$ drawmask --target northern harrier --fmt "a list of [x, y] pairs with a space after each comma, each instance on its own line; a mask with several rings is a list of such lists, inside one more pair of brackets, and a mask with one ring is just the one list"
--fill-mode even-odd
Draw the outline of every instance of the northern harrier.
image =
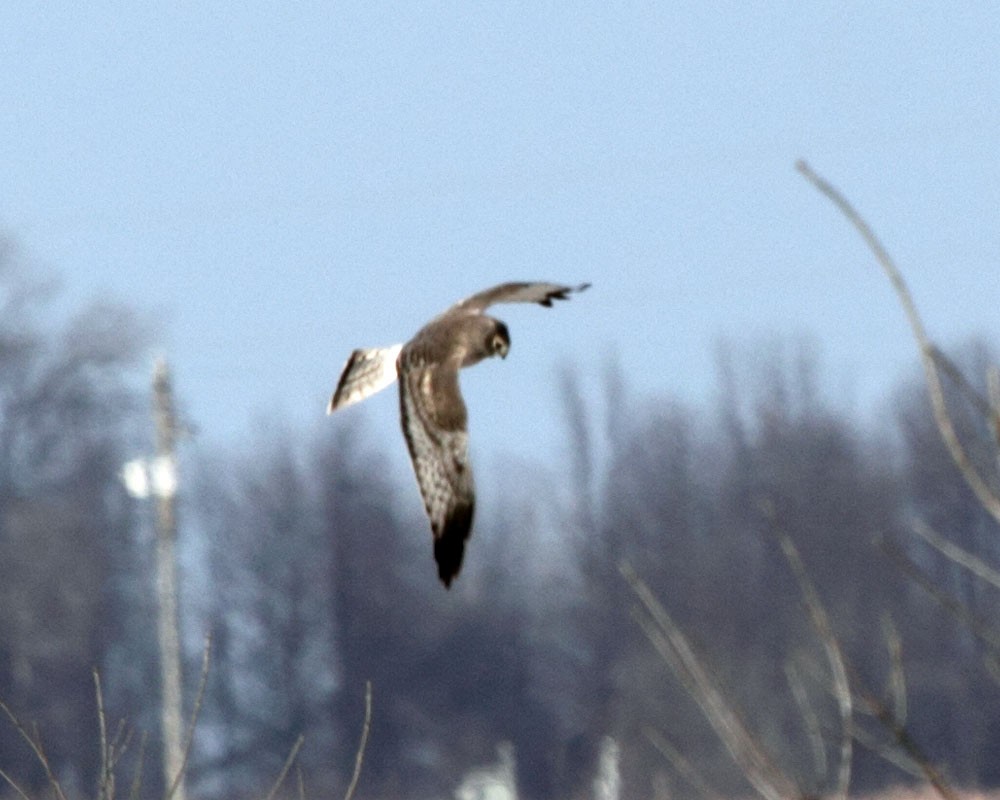
[[515, 282], [498, 285], [459, 302], [421, 328], [408, 343], [379, 348], [357, 349], [349, 357], [327, 408], [327, 414], [368, 397], [399, 380], [402, 427], [434, 537], [434, 554], [440, 578], [447, 588], [461, 568], [466, 540], [470, 534], [475, 500], [473, 479], [468, 454], [467, 410], [459, 389], [458, 370], [495, 355], [505, 358], [511, 345], [507, 325], [483, 312], [494, 303], [528, 302], [550, 307], [553, 300], [568, 299], [568, 294], [586, 289], [589, 284], [572, 287], [549, 283]]

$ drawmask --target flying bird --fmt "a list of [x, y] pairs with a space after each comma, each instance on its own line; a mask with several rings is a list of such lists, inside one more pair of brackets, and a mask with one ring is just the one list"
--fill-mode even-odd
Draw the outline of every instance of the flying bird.
[[562, 300], [589, 287], [589, 283], [573, 286], [539, 282], [508, 282], [483, 291], [457, 303], [425, 325], [408, 342], [385, 347], [357, 349], [350, 355], [327, 407], [328, 414], [364, 399], [398, 381], [402, 428], [434, 537], [434, 555], [441, 581], [448, 587], [461, 569], [466, 541], [470, 535], [475, 505], [474, 481], [468, 454], [467, 410], [459, 386], [458, 371], [491, 356], [507, 357], [511, 340], [506, 324], [484, 313], [489, 306], [499, 303], [526, 302], [551, 307], [554, 300]]

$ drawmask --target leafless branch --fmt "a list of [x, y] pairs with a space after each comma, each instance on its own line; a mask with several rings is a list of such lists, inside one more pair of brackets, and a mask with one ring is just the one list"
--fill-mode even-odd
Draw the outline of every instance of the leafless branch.
[[789, 536], [779, 528], [773, 504], [765, 502], [762, 509], [769, 521], [772, 531], [778, 538], [782, 551], [799, 587], [808, 611], [810, 620], [821, 643], [827, 659], [832, 679], [831, 687], [837, 704], [841, 728], [839, 761], [833, 797], [846, 799], [851, 773], [852, 747], [852, 725], [853, 709], [851, 692], [845, 661], [828, 616], [817, 591], [808, 575], [797, 549]]
[[723, 800], [724, 796], [712, 787], [698, 769], [658, 731], [652, 728], [648, 727], [643, 730], [645, 736], [656, 749], [667, 759], [684, 781], [690, 785], [702, 796], [714, 800]]
[[111, 800], [114, 795], [114, 776], [111, 761], [110, 748], [108, 740], [106, 721], [99, 671], [95, 668], [92, 672], [94, 682], [99, 732], [100, 762], [100, 772], [98, 786], [98, 800]]
[[799, 172], [823, 194], [834, 203], [860, 234], [874, 254], [876, 259], [891, 282], [906, 316], [921, 353], [927, 387], [937, 427], [953, 461], [980, 503], [994, 519], [1000, 522], [1000, 499], [976, 469], [961, 443], [953, 424], [945, 401], [933, 345], [930, 341], [904, 279], [889, 255], [868, 224], [845, 198], [830, 184], [816, 173], [802, 160], [796, 166]]
[[827, 774], [828, 766], [825, 743], [819, 718], [809, 698], [806, 687], [798, 668], [789, 660], [785, 664], [784, 670], [789, 688], [798, 708], [805, 727], [812, 755], [815, 773], [820, 776]]
[[913, 778], [924, 778], [922, 767], [897, 747], [895, 742], [882, 741], [875, 735], [867, 731], [860, 725], [856, 725], [853, 732], [855, 740], [859, 745]]
[[931, 343], [930, 348], [930, 354], [939, 368], [962, 393], [975, 409], [984, 419], [989, 420], [991, 416], [990, 402], [973, 386], [954, 362], [937, 347]]
[[355, 764], [351, 780], [343, 800], [351, 800], [355, 791], [360, 775], [370, 729], [372, 708], [372, 691], [371, 680], [366, 682], [365, 695], [365, 714], [360, 741], [355, 757]]
[[[858, 675], [845, 659], [844, 666], [850, 673], [854, 689], [852, 704], [853, 708], [874, 718], [886, 733], [889, 741], [881, 742], [858, 724], [852, 723], [850, 730], [852, 739], [904, 771], [926, 781], [946, 800], [958, 800], [958, 797], [948, 785], [940, 771], [933, 765], [913, 738], [905, 724], [905, 705], [900, 707], [897, 691], [891, 691], [893, 702], [892, 708], [866, 688]], [[890, 657], [894, 663], [892, 670], [902, 671], [902, 665], [894, 644], [889, 641]], [[894, 681], [903, 684], [901, 676], [890, 676], [890, 685]], [[902, 711], [903, 717], [896, 717], [896, 711]]]
[[637, 613], [636, 618], [647, 637], [702, 710], [707, 720], [755, 790], [767, 800], [776, 800], [800, 796], [801, 792], [773, 763], [769, 757], [759, 746], [736, 712], [732, 708], [680, 629], [649, 589], [628, 564], [621, 564], [621, 571], [645, 610], [645, 614]]
[[906, 553], [896, 545], [889, 542], [882, 542], [882, 549], [906, 575], [929, 594], [940, 605], [957, 619], [973, 634], [989, 647], [994, 654], [1000, 654], [1000, 634], [989, 624], [974, 616], [965, 605], [946, 593], [919, 568]]
[[303, 774], [300, 766], [296, 765], [296, 778], [297, 796], [298, 800], [305, 800], [305, 787]]
[[31, 800], [20, 786], [2, 769], [0, 769], [0, 776], [15, 792], [22, 800]]
[[25, 728], [17, 717], [4, 701], [0, 699], [0, 708], [6, 715], [20, 735], [29, 746], [44, 770], [46, 777], [58, 800], [68, 800], [58, 780], [53, 773], [51, 765], [38, 735], [32, 736]]
[[129, 794], [129, 800], [139, 800], [140, 793], [143, 774], [143, 769], [146, 750], [147, 739], [147, 735], [144, 731], [140, 738], [135, 775], [134, 774]]
[[1000, 369], [996, 366], [991, 366], [987, 371], [987, 384], [988, 400], [990, 408], [990, 412], [988, 416], [995, 443], [998, 448], [998, 469], [1000, 469]]
[[895, 718], [891, 709], [869, 691], [860, 687], [859, 692], [862, 701], [896, 743], [900, 750], [918, 769], [921, 777], [925, 780], [946, 800], [960, 800], [958, 796], [947, 783], [938, 769], [932, 765], [929, 759], [912, 737], [907, 727]]
[[179, 769], [165, 795], [165, 800], [170, 800], [176, 792], [183, 778], [189, 758], [197, 723], [203, 703], [209, 671], [212, 645], [212, 633], [206, 633], [202, 654], [199, 682], [194, 704], [185, 735], [182, 750], [182, 756]]
[[120, 761], [127, 751], [132, 737], [132, 731], [126, 727], [124, 721], [120, 721], [113, 736], [109, 736], [107, 727], [103, 696], [99, 672], [95, 667], [92, 671], [95, 688], [95, 694], [99, 731], [100, 762], [100, 771], [98, 785], [98, 800], [112, 800], [115, 796], [116, 769]]
[[888, 613], [882, 616], [882, 622], [889, 659], [889, 693], [892, 700], [894, 718], [900, 724], [905, 725], [908, 715], [907, 695], [905, 673], [902, 661], [902, 640], [896, 627]]
[[920, 519], [913, 519], [911, 523], [912, 528], [922, 539], [958, 565], [969, 571], [995, 588], [1000, 589], [1000, 572], [987, 564], [980, 558], [948, 540], [936, 532], [928, 525]]
[[303, 744], [305, 739], [304, 735], [300, 735], [293, 745], [286, 759], [280, 772], [265, 799], [266, 800], [274, 800], [278, 791], [283, 783]]

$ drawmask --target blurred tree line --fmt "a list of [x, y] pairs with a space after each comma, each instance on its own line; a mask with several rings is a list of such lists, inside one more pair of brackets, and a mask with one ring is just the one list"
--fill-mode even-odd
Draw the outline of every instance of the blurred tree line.
[[[46, 750], [70, 787], [92, 789], [97, 755], [92, 667], [102, 670], [112, 715], [155, 723], [149, 696], [156, 675], [151, 628], [150, 564], [136, 511], [116, 476], [124, 458], [145, 439], [146, 398], [130, 381], [149, 338], [149, 329], [129, 308], [103, 303], [91, 305], [58, 327], [51, 318], [54, 284], [38, 279], [11, 243], [0, 238], [0, 587], [0, 698], [41, 732]], [[43, 780], [42, 767], [25, 746], [15, 728], [5, 720], [0, 726], [0, 768], [34, 786]]]
[[[595, 391], [568, 368], [561, 378], [566, 443], [557, 472], [537, 464], [508, 463], [492, 517], [484, 504], [462, 576], [449, 593], [438, 584], [415, 486], [390, 478], [389, 459], [405, 458], [402, 446], [386, 454], [362, 412], [329, 422], [316, 437], [264, 429], [236, 453], [196, 450], [186, 473], [181, 539], [198, 539], [201, 575], [188, 575], [187, 640], [213, 631], [212, 665], [189, 770], [189, 787], [199, 797], [263, 796], [300, 734], [306, 737], [299, 759], [308, 794], [342, 791], [353, 764], [363, 713], [364, 681], [373, 683], [374, 713], [360, 797], [447, 797], [468, 768], [491, 762], [502, 739], [515, 745], [519, 787], [525, 798], [589, 798], [601, 738], [611, 734], [620, 744], [625, 797], [681, 796], [691, 790], [661, 751], [665, 740], [729, 793], [748, 788], [697, 707], [631, 618], [635, 600], [619, 569], [627, 561], [687, 632], [760, 742], [793, 775], [817, 770], [790, 674], [803, 676], [821, 725], [831, 725], [830, 700], [816, 676], [821, 652], [771, 528], [778, 526], [795, 541], [854, 669], [876, 689], [887, 681], [887, 624], [902, 641], [911, 736], [958, 784], [1000, 785], [1000, 680], [994, 645], [950, 612], [949, 601], [988, 628], [998, 616], [997, 596], [908, 531], [913, 514], [984, 560], [1000, 561], [999, 531], [962, 482], [942, 445], [918, 378], [897, 388], [881, 417], [864, 422], [824, 393], [815, 355], [805, 344], [762, 344], [720, 353], [716, 409], [696, 410], [665, 396], [637, 398], [612, 363]], [[106, 304], [86, 309], [58, 328], [47, 314], [49, 294], [8, 245], [0, 260], [0, 700], [37, 727], [55, 771], [65, 783], [89, 793], [96, 784], [99, 752], [92, 668], [100, 670], [108, 716], [149, 732], [149, 749], [157, 747], [157, 686], [147, 510], [126, 496], [117, 476], [123, 461], [149, 450], [146, 327], [130, 310]], [[45, 785], [41, 768], [12, 725], [0, 724], [0, 768], [30, 788]], [[854, 790], [908, 778], [869, 740], [854, 748]], [[996, 474], [996, 442], [955, 395], [962, 435], [991, 474]], [[959, 360], [973, 377], [997, 354], [976, 343]], [[201, 655], [191, 647], [186, 683], [193, 691]], [[146, 785], [156, 789], [158, 760], [147, 755]]]

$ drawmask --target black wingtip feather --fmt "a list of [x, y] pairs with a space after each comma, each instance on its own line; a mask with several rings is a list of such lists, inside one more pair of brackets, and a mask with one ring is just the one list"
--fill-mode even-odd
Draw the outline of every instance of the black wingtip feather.
[[327, 413], [330, 414], [339, 407], [348, 377], [356, 363], [363, 353], [362, 349], [355, 349], [351, 354], [341, 373], [337, 386], [328, 404]]
[[458, 574], [461, 568], [464, 555], [465, 543], [470, 534], [474, 509], [474, 504], [464, 504], [457, 507], [449, 517], [440, 531], [435, 531], [434, 555], [438, 568], [439, 577], [446, 588], [450, 588], [451, 582]]
[[554, 300], [568, 300], [570, 293], [583, 291], [591, 287], [591, 283], [586, 282], [577, 286], [562, 288], [551, 292], [543, 299], [539, 301], [539, 304], [545, 307], [552, 307]]

